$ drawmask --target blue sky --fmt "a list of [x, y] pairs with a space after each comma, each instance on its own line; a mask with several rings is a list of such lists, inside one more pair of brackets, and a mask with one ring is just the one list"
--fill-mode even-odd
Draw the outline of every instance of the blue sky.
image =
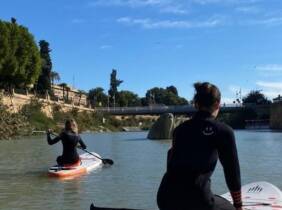
[[271, 99], [282, 93], [282, 0], [276, 0], [78, 0], [20, 0], [6, 1], [0, 0], [0, 19], [5, 20], [15, 17], [18, 23], [27, 26], [34, 35], [37, 41], [44, 39], [48, 41], [52, 50], [53, 69], [61, 74], [62, 81], [72, 84], [77, 88], [87, 90], [100, 86], [108, 91], [110, 73], [114, 67], [118, 72], [118, 78], [124, 81], [118, 90], [130, 90], [142, 97], [151, 87], [166, 87], [172, 85], [176, 86], [180, 95], [190, 100], [193, 95], [193, 83], [197, 81], [209, 81], [216, 84], [222, 91], [223, 101], [230, 102], [236, 97], [236, 93], [241, 89], [243, 95], [252, 90], [261, 90]]

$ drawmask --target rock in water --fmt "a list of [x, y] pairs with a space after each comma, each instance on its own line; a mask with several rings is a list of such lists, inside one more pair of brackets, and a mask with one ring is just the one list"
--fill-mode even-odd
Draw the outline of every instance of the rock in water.
[[154, 123], [149, 132], [147, 138], [150, 139], [171, 139], [174, 128], [175, 127], [174, 118], [173, 114], [169, 113], [164, 113], [166, 114], [161, 115], [158, 120]]

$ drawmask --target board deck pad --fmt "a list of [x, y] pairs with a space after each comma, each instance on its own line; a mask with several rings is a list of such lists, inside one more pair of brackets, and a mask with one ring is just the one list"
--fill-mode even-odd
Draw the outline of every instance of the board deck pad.
[[[242, 189], [243, 210], [282, 210], [282, 192], [275, 186], [267, 182], [255, 182], [243, 186]], [[232, 199], [230, 193], [228, 193], [221, 195], [232, 203]]]

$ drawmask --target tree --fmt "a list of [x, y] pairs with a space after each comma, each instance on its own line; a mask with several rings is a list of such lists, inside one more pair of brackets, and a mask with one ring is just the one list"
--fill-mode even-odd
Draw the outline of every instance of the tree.
[[103, 106], [104, 106], [104, 107], [108, 105], [108, 96], [104, 93], [104, 89], [100, 87], [99, 87], [89, 90], [88, 95], [88, 99], [92, 107]]
[[12, 23], [15, 24], [16, 24], [16, 18], [12, 17], [11, 20]]
[[40, 54], [42, 62], [42, 69], [41, 74], [39, 77], [37, 85], [37, 91], [42, 94], [44, 94], [48, 92], [51, 92], [51, 78], [52, 66], [52, 62], [50, 56], [51, 49], [49, 48], [49, 44], [48, 42], [44, 40], [40, 40], [39, 42], [40, 48]]
[[[165, 89], [156, 87], [151, 89], [147, 91], [146, 96], [146, 100], [148, 105], [152, 104], [156, 104], [175, 105], [183, 105], [188, 104], [188, 102], [187, 100], [183, 98], [178, 96], [176, 93], [178, 93], [176, 88], [173, 86], [171, 86]], [[144, 102], [143, 103], [144, 105]]]
[[177, 96], [178, 96], [178, 91], [176, 87], [174, 86], [169, 86], [165, 89], [168, 91], [172, 93]]
[[12, 23], [3, 21], [0, 21], [0, 84], [0, 88], [3, 88], [7, 90], [10, 90], [15, 87], [24, 88], [34, 84], [37, 80], [40, 73], [41, 67], [41, 63], [40, 54], [37, 46], [34, 40], [33, 35], [29, 32], [27, 28], [17, 24], [15, 18], [12, 18]]
[[51, 75], [51, 84], [54, 85], [54, 81], [60, 81], [61, 79], [59, 73], [55, 71], [52, 71], [50, 77]]
[[120, 107], [124, 107], [139, 106], [141, 105], [141, 101], [137, 94], [134, 93], [130, 91], [121, 91], [117, 94], [119, 94], [118, 100], [117, 102]]
[[249, 104], [254, 104], [258, 105], [265, 104], [269, 104], [272, 102], [268, 100], [264, 95], [264, 94], [260, 93], [262, 92], [258, 90], [252, 90], [254, 91], [250, 91], [250, 92], [247, 96], [243, 98], [243, 103], [244, 105]]
[[113, 69], [111, 74], [110, 77], [110, 88], [108, 92], [110, 99], [109, 97], [110, 103], [111, 106], [115, 106], [115, 102], [118, 101], [118, 91], [117, 89], [123, 81], [122, 80], [118, 80], [117, 77], [117, 70]]
[[[68, 86], [66, 83], [62, 83], [58, 85], [61, 87], [62, 87], [63, 91], [63, 99], [65, 102], [66, 97], [65, 96], [65, 91], [67, 90]], [[68, 97], [68, 96], [67, 95], [67, 97]]]

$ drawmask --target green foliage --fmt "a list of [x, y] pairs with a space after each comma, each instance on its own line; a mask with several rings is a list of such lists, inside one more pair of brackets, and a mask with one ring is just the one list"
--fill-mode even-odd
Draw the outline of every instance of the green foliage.
[[188, 102], [187, 100], [183, 98], [178, 96], [178, 92], [176, 88], [174, 86], [170, 86], [165, 89], [156, 87], [151, 89], [147, 91], [145, 102], [143, 98], [142, 102], [143, 100], [143, 105], [144, 103], [148, 105], [155, 104], [175, 105], [183, 105], [188, 104]]
[[40, 73], [41, 67], [41, 63], [39, 51], [34, 39], [33, 35], [29, 33], [28, 29], [16, 23], [15, 19], [12, 19], [13, 23], [2, 21], [0, 21], [0, 81], [0, 88], [10, 89], [14, 87], [26, 87], [36, 82]]
[[178, 96], [178, 91], [176, 87], [174, 86], [170, 86], [166, 88], [166, 90], [172, 93], [177, 96]]
[[55, 128], [56, 124], [54, 120], [50, 118], [48, 118], [42, 111], [42, 106], [44, 105], [37, 100], [38, 99], [32, 98], [29, 104], [23, 106], [21, 110], [21, 114], [26, 117], [31, 126], [33, 130], [46, 130], [49, 128]]
[[77, 109], [72, 109], [71, 111], [65, 112], [63, 111], [61, 106], [59, 105], [53, 105], [53, 118], [55, 122], [57, 122], [58, 125], [60, 125], [64, 124], [67, 119], [75, 118], [75, 116], [76, 116], [78, 112]]
[[128, 91], [120, 91], [118, 94], [118, 100], [117, 102], [118, 106], [123, 107], [140, 106], [141, 106], [141, 102], [140, 99], [137, 94], [132, 93], [134, 92]]
[[0, 102], [0, 139], [8, 139], [12, 137], [17, 136], [29, 134], [30, 135], [32, 130], [41, 130], [45, 131], [46, 129], [51, 128], [56, 132], [60, 132], [63, 127], [66, 120], [69, 119], [74, 119], [77, 121], [79, 130], [80, 132], [87, 131], [121, 131], [123, 127], [139, 127], [142, 123], [141, 129], [147, 129], [151, 127], [152, 123], [151, 119], [139, 119], [134, 116], [129, 117], [125, 117], [121, 119], [111, 116], [106, 115], [102, 113], [81, 111], [75, 108], [67, 112], [63, 112], [61, 105], [53, 105], [52, 109], [53, 111], [53, 118], [49, 118], [42, 112], [42, 108], [44, 105], [34, 98], [30, 103], [22, 107], [21, 111], [17, 114], [12, 114], [7, 111], [7, 107], [2, 105]]
[[40, 50], [40, 54], [42, 62], [42, 69], [41, 74], [39, 77], [37, 85], [37, 91], [42, 94], [44, 94], [48, 91], [50, 94], [51, 92], [51, 81], [52, 67], [52, 63], [50, 55], [51, 49], [49, 48], [49, 44], [47, 41], [43, 40], [41, 40], [40, 42], [39, 40]]
[[255, 90], [256, 91], [251, 91], [247, 96], [243, 98], [243, 104], [254, 104], [258, 105], [265, 104], [269, 104], [272, 102], [270, 101], [259, 91]]
[[24, 116], [19, 113], [11, 113], [8, 111], [8, 107], [4, 106], [2, 102], [2, 98], [0, 94], [0, 139], [8, 139], [13, 138], [20, 135], [24, 135], [28, 134], [30, 129], [29, 124], [25, 116]]
[[86, 111], [81, 112], [76, 108], [72, 109], [71, 111], [65, 112], [62, 111], [60, 106], [58, 105], [54, 105], [53, 108], [53, 118], [54, 120], [57, 124], [57, 131], [58, 131], [64, 127], [64, 124], [67, 119], [75, 119], [78, 125], [79, 131], [82, 132], [88, 130], [97, 131], [99, 126], [102, 125], [102, 121], [103, 115], [91, 112], [84, 112]]
[[96, 107], [100, 106], [105, 107], [108, 105], [108, 96], [104, 93], [104, 89], [100, 87], [99, 87], [89, 90], [88, 95], [88, 100], [89, 100], [92, 107]]
[[117, 100], [118, 102], [118, 91], [117, 89], [123, 81], [122, 80], [118, 80], [117, 77], [117, 70], [113, 69], [111, 74], [110, 77], [110, 88], [108, 92], [109, 94], [110, 106], [116, 105], [115, 104]]

